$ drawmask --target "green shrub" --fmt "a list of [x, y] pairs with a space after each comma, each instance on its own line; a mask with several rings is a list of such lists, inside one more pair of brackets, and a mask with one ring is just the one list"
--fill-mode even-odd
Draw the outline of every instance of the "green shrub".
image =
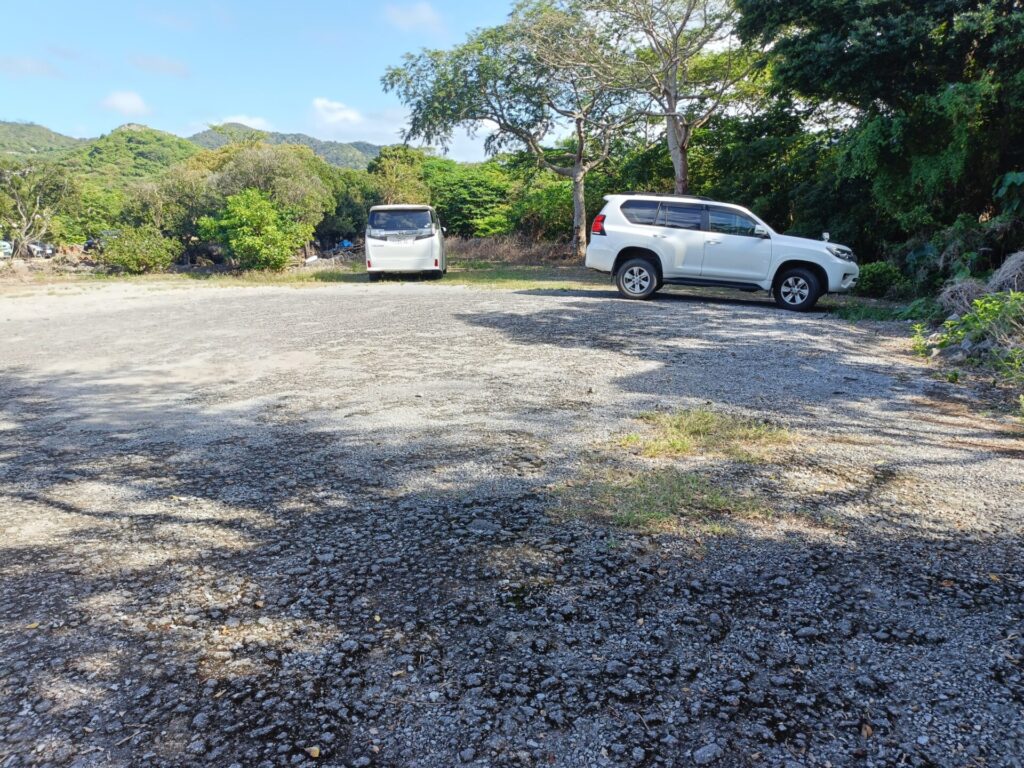
[[861, 266], [860, 274], [856, 290], [858, 295], [874, 298], [899, 298], [908, 294], [910, 290], [910, 284], [897, 266], [885, 261], [865, 264]]
[[920, 321], [934, 325], [942, 321], [947, 315], [943, 308], [935, 299], [928, 297], [922, 297], [911, 302], [898, 312], [897, 319], [905, 320]]
[[107, 241], [100, 257], [102, 263], [119, 271], [130, 274], [140, 274], [150, 272], [165, 271], [182, 255], [183, 247], [180, 242], [164, 237], [160, 231], [151, 225], [123, 228], [117, 237]]
[[973, 302], [972, 310], [958, 319], [948, 321], [945, 325], [944, 342], [949, 343], [959, 343], [966, 339], [976, 343], [989, 340], [999, 343], [1017, 341], [1024, 341], [1024, 292], [1013, 291], [986, 295]]
[[1006, 174], [996, 181], [996, 190], [994, 196], [1005, 213], [1019, 216], [1024, 215], [1024, 172], [1017, 171]]
[[199, 222], [201, 237], [223, 243], [242, 270], [280, 270], [287, 266], [294, 254], [312, 238], [313, 226], [296, 220], [276, 206], [267, 194], [255, 189], [247, 189], [242, 192], [227, 198], [225, 211], [217, 218], [205, 217]]
[[978, 299], [973, 303], [973, 309], [959, 318], [946, 322], [939, 343], [940, 348], [967, 342], [983, 350], [983, 362], [994, 368], [1010, 381], [1016, 383], [1024, 383], [1024, 292], [1012, 291], [991, 294]]

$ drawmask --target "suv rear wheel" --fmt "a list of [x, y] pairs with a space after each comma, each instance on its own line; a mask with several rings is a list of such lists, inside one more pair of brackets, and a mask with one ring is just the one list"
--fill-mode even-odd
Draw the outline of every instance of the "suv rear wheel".
[[637, 299], [641, 300], [650, 298], [660, 287], [657, 272], [651, 262], [646, 259], [637, 258], [628, 261], [621, 266], [616, 275], [616, 285], [621, 295], [629, 299]]
[[814, 307], [821, 295], [822, 289], [818, 277], [810, 270], [798, 267], [787, 270], [777, 278], [773, 292], [777, 305], [785, 309], [795, 311], [808, 311]]

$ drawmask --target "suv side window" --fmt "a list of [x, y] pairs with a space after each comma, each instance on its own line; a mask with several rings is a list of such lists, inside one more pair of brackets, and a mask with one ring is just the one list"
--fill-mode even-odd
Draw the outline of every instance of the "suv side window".
[[657, 225], [666, 227], [698, 231], [702, 229], [703, 217], [703, 207], [698, 205], [676, 204], [662, 204], [657, 220]]
[[624, 202], [621, 207], [621, 211], [626, 219], [632, 224], [641, 225], [654, 225], [657, 217], [660, 204], [658, 201], [638, 200]]
[[719, 209], [710, 209], [709, 214], [709, 231], [724, 234], [751, 237], [755, 237], [756, 222], [744, 215], [736, 212]]

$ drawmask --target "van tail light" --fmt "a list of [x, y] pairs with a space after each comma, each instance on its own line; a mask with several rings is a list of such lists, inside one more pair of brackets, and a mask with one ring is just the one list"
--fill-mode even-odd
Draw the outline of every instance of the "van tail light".
[[434, 264], [435, 268], [439, 268], [439, 259], [435, 259], [435, 260]]
[[594, 220], [591, 231], [593, 235], [606, 236], [605, 226], [606, 216], [603, 214], [599, 214]]
[[372, 265], [371, 260], [367, 259], [366, 264], [366, 265], [368, 269], [372, 268]]

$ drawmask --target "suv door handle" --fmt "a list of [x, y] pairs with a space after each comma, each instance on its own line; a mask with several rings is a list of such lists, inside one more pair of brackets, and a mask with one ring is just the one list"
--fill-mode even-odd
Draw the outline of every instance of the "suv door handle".
[[653, 238], [660, 239], [667, 239], [667, 236], [662, 234], [655, 234], [654, 233]]
[[720, 244], [723, 242], [721, 240], [717, 239], [710, 239], [705, 242], [710, 245], [715, 245]]

